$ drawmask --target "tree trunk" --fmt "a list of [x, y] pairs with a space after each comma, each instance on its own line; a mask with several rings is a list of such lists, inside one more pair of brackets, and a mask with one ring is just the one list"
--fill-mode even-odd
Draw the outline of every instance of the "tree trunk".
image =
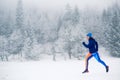
[[70, 60], [71, 58], [71, 52], [68, 52], [69, 58]]

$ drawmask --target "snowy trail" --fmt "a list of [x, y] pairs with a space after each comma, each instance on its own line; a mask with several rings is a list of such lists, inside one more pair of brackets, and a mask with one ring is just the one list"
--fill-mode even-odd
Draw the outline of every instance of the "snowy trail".
[[120, 65], [120, 59], [118, 58], [105, 58], [102, 60], [106, 60], [105, 61], [108, 65], [109, 63], [110, 69], [109, 73], [106, 73], [104, 67], [96, 61], [94, 60], [96, 59], [91, 59], [89, 68], [90, 72], [86, 74], [84, 74], [80, 73], [84, 70], [84, 61], [82, 60], [73, 60], [61, 61], [57, 61], [55, 62], [50, 60], [46, 61], [44, 60], [38, 61], [22, 62], [0, 62], [0, 80], [120, 80], [119, 73], [120, 75], [120, 69], [119, 71]]

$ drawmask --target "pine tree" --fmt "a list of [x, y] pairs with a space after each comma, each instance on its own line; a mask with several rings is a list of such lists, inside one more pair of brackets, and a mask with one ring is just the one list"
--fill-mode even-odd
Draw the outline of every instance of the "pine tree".
[[23, 22], [24, 19], [23, 8], [22, 0], [18, 0], [16, 11], [16, 26], [18, 29], [22, 29], [23, 27], [24, 20]]
[[72, 14], [72, 22], [75, 27], [80, 21], [80, 14], [79, 10], [77, 6], [76, 5]]
[[109, 50], [111, 55], [113, 56], [120, 57], [120, 49], [119, 51], [120, 45], [120, 39], [119, 41], [120, 37], [120, 9], [118, 4], [116, 4], [118, 3], [114, 4], [110, 10], [111, 10], [111, 16], [109, 16], [108, 20], [110, 20], [108, 27], [109, 25], [109, 31], [107, 31], [107, 37], [106, 35], [107, 38]]
[[63, 19], [65, 22], [66, 24], [67, 22], [70, 23], [72, 22], [72, 9], [70, 5], [68, 3], [66, 6], [66, 11], [63, 17]]
[[[15, 55], [16, 53], [20, 53], [21, 56], [21, 58], [23, 54], [22, 54], [22, 50], [24, 45], [24, 40], [25, 40], [25, 30], [24, 30], [24, 13], [23, 13], [23, 4], [22, 4], [22, 0], [18, 0], [18, 3], [17, 3], [17, 8], [16, 8], [16, 30], [17, 32], [16, 33], [17, 36], [19, 37], [18, 40], [17, 39], [15, 40], [16, 41], [15, 46], [18, 46], [16, 47], [16, 52], [15, 52]], [[19, 33], [19, 35], [17, 35], [17, 33]], [[15, 31], [14, 32], [15, 32]], [[18, 41], [19, 40], [19, 41]]]

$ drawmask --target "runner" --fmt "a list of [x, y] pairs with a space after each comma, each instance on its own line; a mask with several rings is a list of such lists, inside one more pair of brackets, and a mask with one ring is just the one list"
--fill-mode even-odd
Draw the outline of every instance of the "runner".
[[100, 63], [105, 67], [107, 73], [109, 70], [109, 66], [105, 64], [105, 62], [101, 60], [98, 52], [98, 44], [94, 38], [92, 37], [92, 33], [88, 33], [87, 35], [87, 39], [89, 42], [87, 45], [84, 41], [83, 44], [84, 46], [89, 49], [89, 53], [87, 54], [85, 58], [86, 68], [82, 73], [86, 73], [89, 72], [88, 67], [88, 61], [93, 57]]

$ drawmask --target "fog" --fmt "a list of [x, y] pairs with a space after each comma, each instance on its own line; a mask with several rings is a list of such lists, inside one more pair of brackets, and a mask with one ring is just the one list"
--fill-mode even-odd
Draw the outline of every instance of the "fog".
[[[56, 55], [61, 54], [66, 60], [67, 56], [70, 60], [73, 56], [75, 58], [79, 58], [79, 56], [83, 57], [86, 50], [85, 49], [81, 43], [84, 41], [85, 36], [88, 32], [92, 32], [94, 36], [93, 37], [99, 42], [100, 46], [106, 49], [107, 49], [108, 53], [114, 56], [120, 57], [120, 52], [119, 48], [120, 46], [119, 42], [120, 36], [120, 31], [118, 31], [120, 27], [120, 8], [119, 1], [115, 0], [0, 0], [0, 50], [1, 58], [5, 56], [7, 56], [10, 60], [14, 60], [14, 59], [15, 58], [10, 56], [13, 56], [11, 55], [18, 54], [18, 56], [15, 60], [18, 59], [19, 60], [24, 59], [29, 60], [37, 60], [41, 59], [42, 55], [41, 54], [47, 55], [51, 55], [53, 56], [53, 60], [57, 60]], [[110, 36], [114, 36], [114, 38], [112, 37]]]
[[[79, 8], [80, 9], [84, 10], [86, 8], [90, 8], [94, 9], [101, 10], [109, 6], [113, 3], [115, 3], [113, 2], [117, 0], [23, 0], [24, 7], [29, 8], [37, 8], [44, 11], [45, 9], [45, 11], [48, 10], [52, 11], [50, 10], [54, 11], [58, 10], [58, 11], [62, 9], [64, 9], [65, 5], [68, 4], [72, 6], [76, 6], [76, 4]], [[5, 9], [14, 9], [16, 5], [17, 1], [18, 0], [0, 0], [0, 8]]]

